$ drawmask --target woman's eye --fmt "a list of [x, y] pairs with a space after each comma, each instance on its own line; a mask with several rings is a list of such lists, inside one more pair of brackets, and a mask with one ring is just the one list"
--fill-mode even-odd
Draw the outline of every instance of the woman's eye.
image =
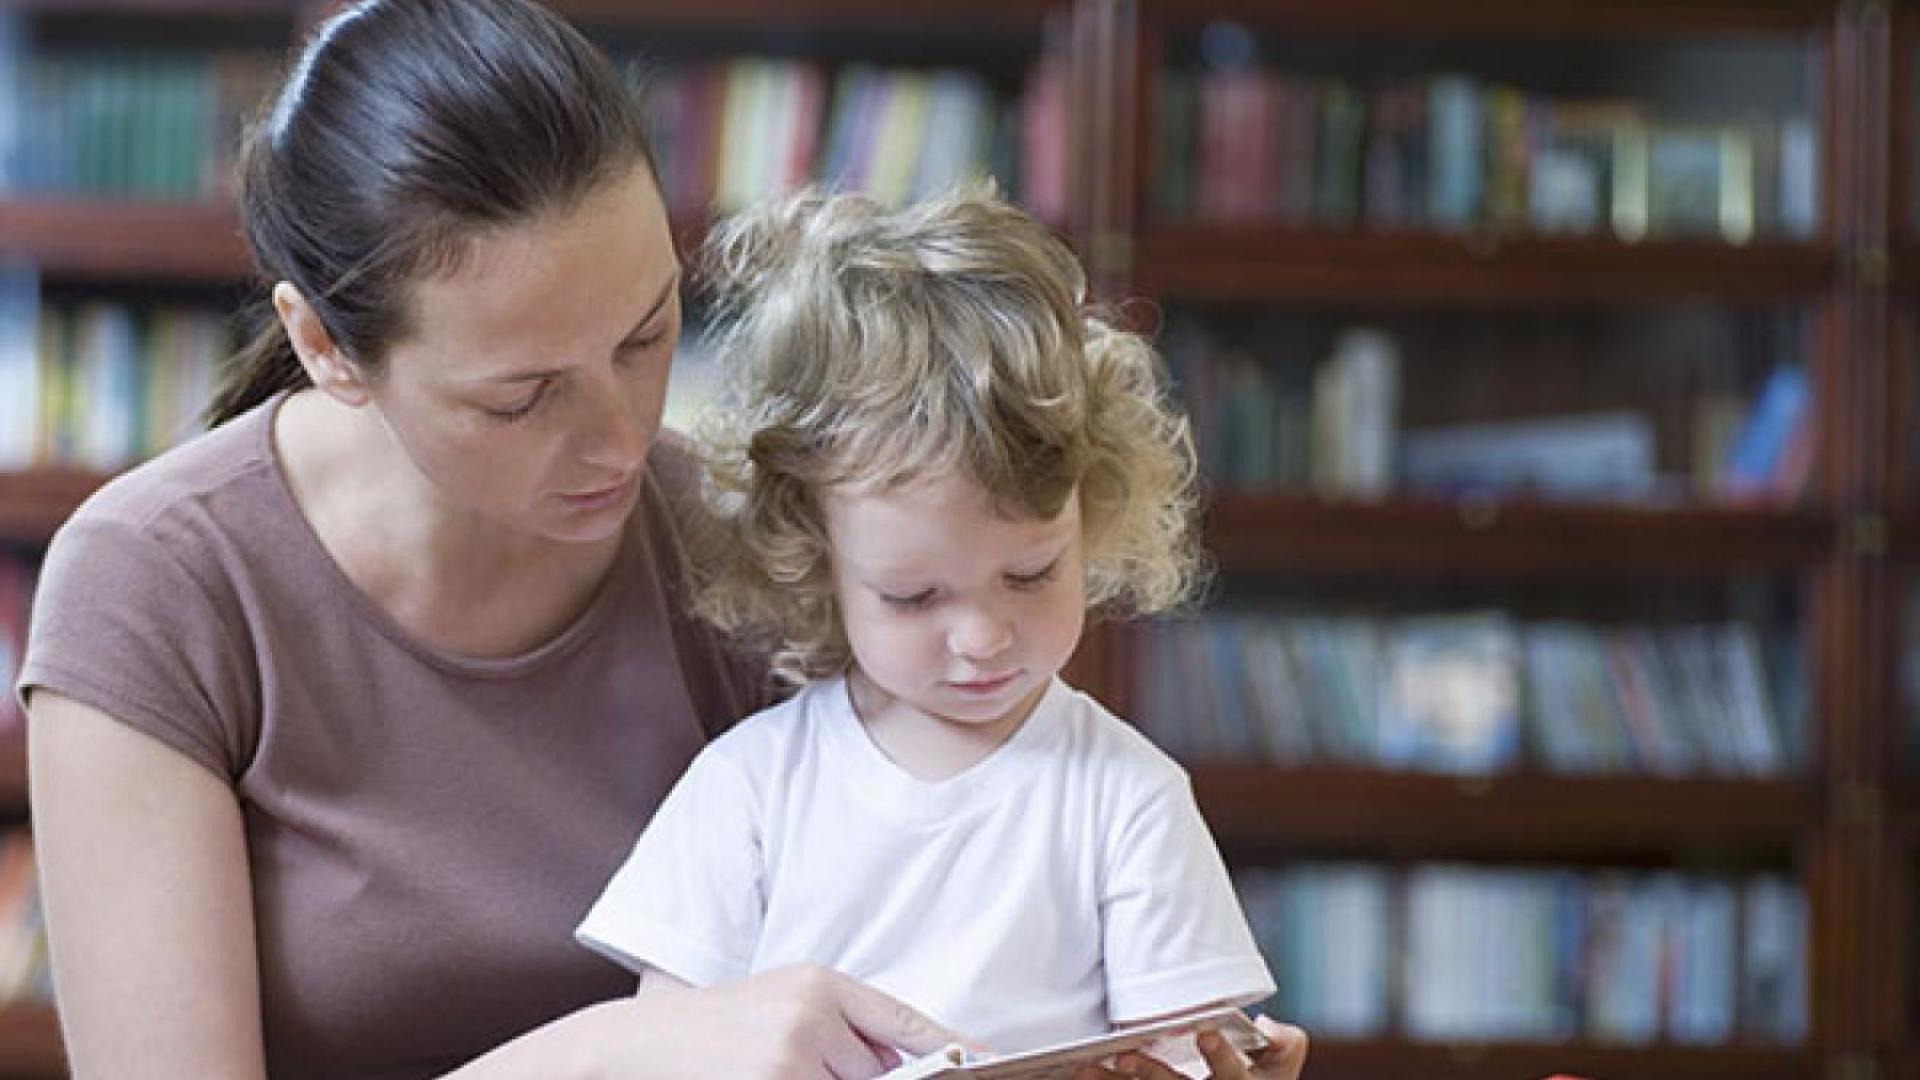
[[543, 382], [533, 393], [520, 404], [503, 408], [489, 408], [485, 410], [489, 416], [505, 421], [519, 420], [531, 414], [536, 407], [545, 399], [548, 384]]
[[621, 343], [617, 351], [622, 354], [650, 351], [661, 344], [666, 336], [664, 332], [659, 332], [647, 337], [630, 339]]

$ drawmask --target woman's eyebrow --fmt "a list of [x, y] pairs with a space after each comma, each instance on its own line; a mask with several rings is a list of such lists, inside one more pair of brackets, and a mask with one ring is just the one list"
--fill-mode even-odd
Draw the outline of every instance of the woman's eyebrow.
[[[623, 340], [632, 337], [657, 316], [674, 294], [681, 278], [681, 271], [676, 269], [659, 295], [632, 328], [623, 336]], [[566, 373], [566, 367], [556, 367], [536, 370], [522, 371], [495, 376], [485, 381], [490, 384], [512, 384], [535, 381], [559, 376]]]
[[637, 333], [658, 315], [675, 293], [681, 278], [681, 271], [677, 268], [665, 284], [660, 294], [624, 337], [632, 337]]

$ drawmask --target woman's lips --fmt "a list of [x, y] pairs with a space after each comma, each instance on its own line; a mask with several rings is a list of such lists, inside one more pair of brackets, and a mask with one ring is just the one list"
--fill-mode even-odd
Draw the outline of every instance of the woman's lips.
[[572, 508], [579, 510], [597, 510], [616, 504], [622, 500], [633, 483], [634, 478], [630, 477], [607, 487], [590, 492], [575, 494], [563, 494], [562, 499]]

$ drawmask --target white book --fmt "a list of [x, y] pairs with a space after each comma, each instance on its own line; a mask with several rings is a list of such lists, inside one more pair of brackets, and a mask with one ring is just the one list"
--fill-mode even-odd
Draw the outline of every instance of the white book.
[[1737, 938], [1737, 906], [1732, 886], [1723, 880], [1705, 879], [1689, 883], [1681, 904], [1681, 911], [1672, 928], [1671, 951], [1674, 959], [1667, 1025], [1669, 1036], [1677, 1042], [1698, 1045], [1716, 1045], [1732, 1040], [1735, 1028], [1735, 981]]
[[1254, 1053], [1268, 1042], [1240, 1009], [1222, 1006], [1186, 1016], [1001, 1057], [979, 1054], [957, 1045], [908, 1061], [883, 1076], [880, 1080], [1064, 1080], [1081, 1068], [1105, 1062], [1131, 1051], [1146, 1052], [1189, 1078], [1207, 1076], [1207, 1068], [1194, 1040], [1199, 1032], [1213, 1031], [1242, 1053]]
[[935, 195], [971, 176], [984, 172], [984, 162], [991, 129], [992, 100], [990, 91], [978, 75], [960, 70], [941, 70], [931, 77], [926, 125], [928, 134], [910, 189], [910, 199], [917, 201]]

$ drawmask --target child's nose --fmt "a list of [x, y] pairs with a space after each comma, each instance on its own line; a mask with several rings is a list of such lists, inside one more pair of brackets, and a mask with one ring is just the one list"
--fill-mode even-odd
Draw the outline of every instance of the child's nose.
[[952, 629], [950, 636], [950, 648], [957, 657], [970, 660], [987, 660], [1004, 652], [1011, 646], [1014, 637], [1012, 620], [997, 612], [977, 610], [963, 614]]

